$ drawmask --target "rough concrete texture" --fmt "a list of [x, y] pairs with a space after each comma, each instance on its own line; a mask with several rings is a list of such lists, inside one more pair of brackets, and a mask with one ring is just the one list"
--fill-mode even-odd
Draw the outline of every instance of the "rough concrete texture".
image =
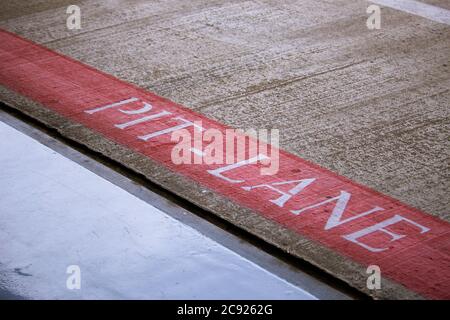
[[[280, 128], [282, 148], [425, 211], [448, 219], [450, 181], [449, 177], [450, 75], [450, 27], [387, 8], [382, 10], [382, 29], [373, 32], [365, 27], [367, 2], [345, 0], [331, 1], [197, 1], [41, 1], [12, 1], [2, 4], [1, 27], [168, 98], [231, 126], [241, 128]], [[78, 3], [82, 10], [82, 30], [67, 31], [65, 10], [68, 3]], [[447, 1], [427, 1], [445, 8]]]
[[[251, 1], [142, 1], [11, 1], [1, 4], [0, 27], [11, 31], [122, 79], [147, 89], [230, 126], [241, 128], [279, 128], [281, 136], [281, 148], [420, 209], [449, 221], [450, 177], [449, 167], [450, 91], [450, 26], [390, 9], [382, 9], [382, 29], [373, 31], [366, 28], [368, 2], [347, 0]], [[280, 227], [215, 195], [206, 198], [200, 187], [191, 189], [192, 182], [185, 181], [158, 166], [141, 166], [139, 157], [106, 141], [103, 146], [95, 136], [91, 145], [86, 137], [94, 135], [85, 130], [62, 123], [67, 121], [49, 113], [45, 116], [41, 108], [2, 89], [0, 96], [3, 101], [15, 106], [59, 129], [62, 133], [142, 172], [165, 187], [247, 229], [253, 224], [252, 232], [272, 243], [321, 267], [365, 291], [365, 270], [328, 250], [288, 233]], [[77, 31], [66, 30], [67, 4], [78, 4], [82, 11], [82, 29]], [[384, 298], [417, 297], [395, 284], [390, 284], [382, 292], [374, 294]], [[425, 2], [444, 8], [448, 5], [445, 0]]]

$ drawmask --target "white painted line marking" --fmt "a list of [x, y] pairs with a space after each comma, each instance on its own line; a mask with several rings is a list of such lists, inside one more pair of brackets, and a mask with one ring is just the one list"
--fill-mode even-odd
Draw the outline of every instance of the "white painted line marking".
[[448, 10], [438, 7], [423, 3], [418, 1], [410, 0], [368, 0], [371, 2], [405, 12], [415, 15], [423, 17], [433, 21], [445, 24], [450, 25], [450, 10]]

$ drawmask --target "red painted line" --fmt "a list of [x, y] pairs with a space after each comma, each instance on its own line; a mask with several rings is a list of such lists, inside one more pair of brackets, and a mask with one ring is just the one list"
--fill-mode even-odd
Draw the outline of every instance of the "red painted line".
[[[222, 173], [229, 181], [210, 171], [226, 165], [175, 165], [171, 160], [171, 152], [175, 143], [170, 141], [170, 134], [161, 134], [145, 141], [138, 138], [180, 124], [179, 118], [191, 121], [201, 121], [204, 128], [214, 128], [224, 132], [225, 126], [161, 97], [127, 83], [5, 31], [0, 31], [0, 84], [43, 105], [72, 120], [92, 129], [106, 137], [146, 156], [220, 194], [241, 205], [252, 209], [264, 216], [281, 224], [285, 227], [322, 244], [363, 265], [378, 265], [383, 275], [429, 298], [450, 298], [450, 225], [446, 222], [331, 172], [296, 156], [280, 150], [280, 169], [277, 174], [269, 176], [260, 174], [261, 163], [247, 165]], [[114, 126], [162, 112], [172, 113], [123, 129]], [[305, 179], [316, 179], [297, 193], [292, 190], [299, 182], [282, 185], [273, 185], [273, 183]], [[118, 109], [127, 111], [141, 109], [144, 102], [150, 103], [154, 108], [144, 114], [125, 114]], [[135, 97], [135, 101], [94, 112], [88, 111]], [[271, 202], [280, 198], [282, 192], [289, 196], [284, 204]], [[260, 186], [267, 183], [281, 191]]]

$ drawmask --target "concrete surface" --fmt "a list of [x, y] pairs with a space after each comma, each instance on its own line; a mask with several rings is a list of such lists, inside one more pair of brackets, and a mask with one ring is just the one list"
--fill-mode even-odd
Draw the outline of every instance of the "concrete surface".
[[[367, 1], [255, 1], [69, 1], [82, 7], [82, 29], [78, 31], [66, 30], [66, 1], [10, 1], [2, 11], [0, 26], [123, 79], [134, 83], [234, 127], [243, 128], [280, 128], [282, 148], [428, 212], [448, 219], [450, 181], [449, 176], [449, 142], [450, 26], [388, 8], [382, 9], [382, 30], [370, 31], [365, 26]], [[427, 1], [443, 8], [449, 5], [447, 1]]]
[[[449, 170], [450, 86], [450, 26], [390, 8], [382, 8], [382, 30], [367, 30], [366, 25], [368, 2], [347, 0], [327, 1], [188, 1], [70, 1], [82, 7], [82, 30], [68, 31], [65, 24], [67, 2], [29, 1], [12, 1], [5, 4], [0, 17], [1, 27], [184, 105], [230, 126], [241, 128], [279, 128], [281, 136], [281, 148], [448, 221], [450, 178]], [[13, 98], [3, 91], [2, 101], [25, 103], [17, 97]], [[431, 1], [427, 4], [449, 9], [447, 1]], [[348, 272], [340, 278], [356, 277]]]

